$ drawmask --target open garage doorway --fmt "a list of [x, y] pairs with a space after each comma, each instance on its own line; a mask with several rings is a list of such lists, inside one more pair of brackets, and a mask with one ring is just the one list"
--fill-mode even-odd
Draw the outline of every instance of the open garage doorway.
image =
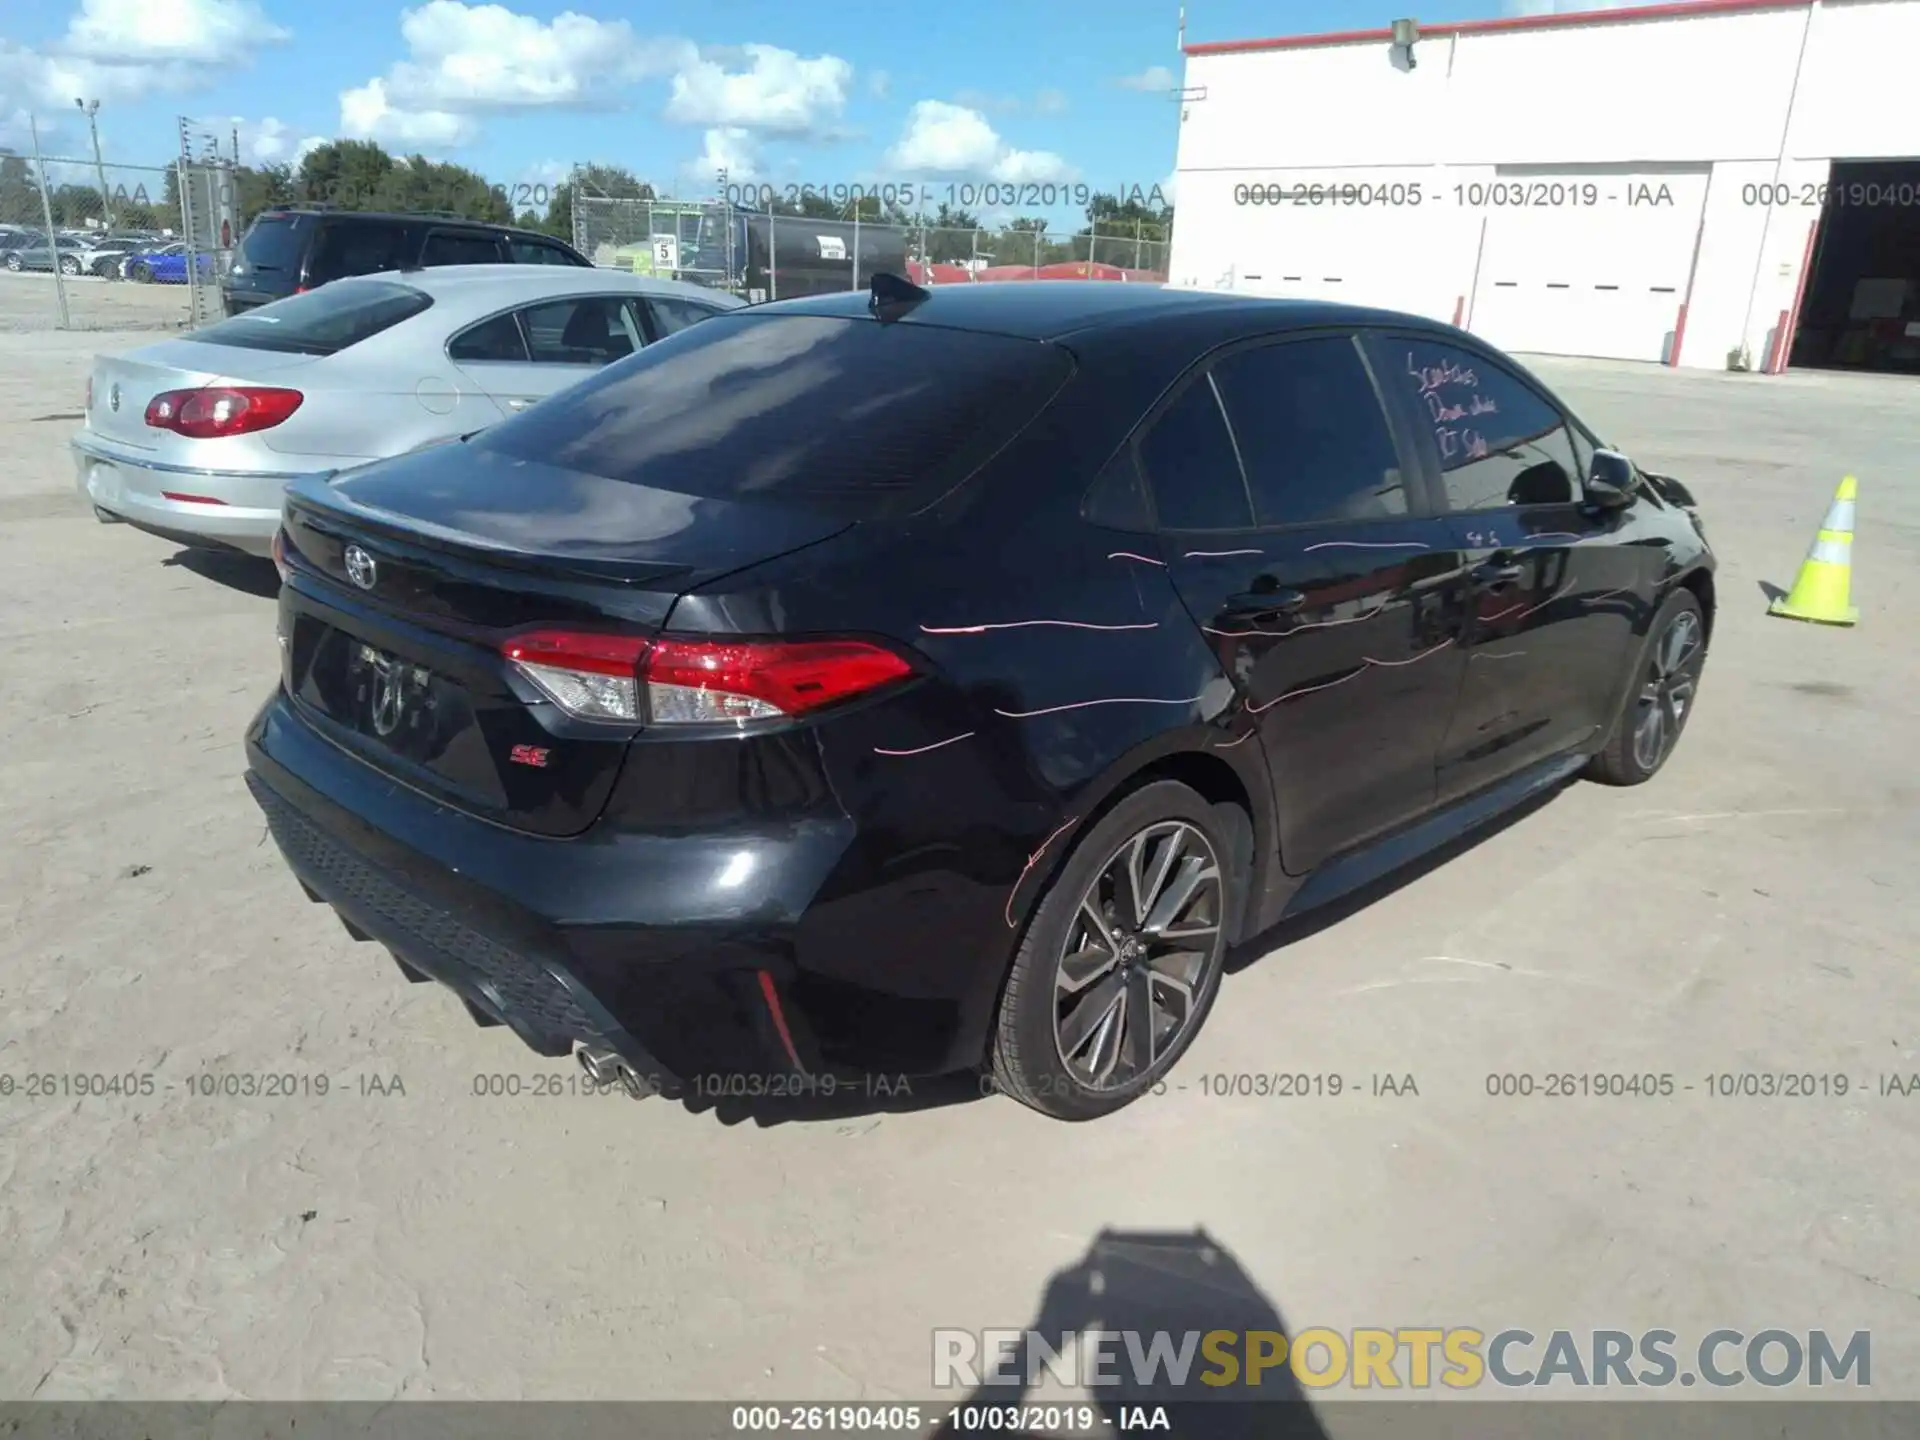
[[1811, 269], [1791, 345], [1790, 364], [1795, 367], [1844, 369], [1920, 375], [1920, 160], [1895, 161], [1835, 161], [1832, 169], [1827, 202], [1819, 222]]

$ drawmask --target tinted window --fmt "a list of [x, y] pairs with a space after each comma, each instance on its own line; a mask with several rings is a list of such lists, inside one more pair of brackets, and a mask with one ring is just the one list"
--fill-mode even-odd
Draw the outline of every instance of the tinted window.
[[1385, 352], [1393, 357], [1394, 381], [1407, 387], [1432, 431], [1450, 509], [1459, 512], [1532, 504], [1565, 503], [1575, 498], [1578, 467], [1567, 421], [1530, 386], [1486, 358], [1439, 343], [1391, 339], [1382, 342]]
[[420, 262], [422, 266], [441, 266], [500, 263], [503, 258], [500, 241], [491, 235], [434, 231], [427, 237]]
[[1395, 446], [1365, 365], [1349, 337], [1332, 337], [1242, 350], [1217, 364], [1213, 371], [1244, 465], [1257, 523], [1262, 526], [1403, 516], [1410, 510]]
[[404, 227], [390, 222], [357, 222], [327, 225], [322, 229], [309, 266], [308, 283], [316, 286], [336, 279], [397, 269], [406, 264]]
[[359, 281], [334, 284], [276, 301], [192, 333], [194, 341], [248, 349], [315, 355], [335, 354], [428, 309], [432, 298], [413, 287], [381, 281]]
[[247, 233], [241, 245], [241, 256], [249, 268], [256, 271], [294, 272], [298, 270], [303, 238], [293, 217], [259, 217]]
[[1152, 489], [1158, 522], [1163, 529], [1244, 529], [1253, 523], [1248, 498], [1233, 442], [1211, 384], [1204, 375], [1155, 420], [1137, 448]]
[[493, 318], [469, 329], [449, 343], [448, 356], [456, 361], [526, 362], [530, 358], [517, 317], [511, 312]]
[[540, 241], [517, 238], [509, 238], [507, 242], [508, 252], [513, 263], [578, 266], [572, 256], [558, 246]]
[[626, 301], [617, 297], [587, 296], [525, 308], [521, 313], [534, 363], [581, 365], [604, 365], [631, 355], [645, 340]]
[[652, 313], [657, 333], [662, 337], [674, 333], [713, 315], [717, 312], [711, 308], [681, 299], [663, 298], [649, 298], [646, 302]]
[[937, 498], [972, 472], [1040, 412], [1071, 373], [1071, 360], [1057, 347], [996, 335], [821, 317], [728, 313], [665, 340], [489, 430], [476, 443], [503, 454], [699, 497], [734, 500], [761, 499], [859, 519], [912, 512]]

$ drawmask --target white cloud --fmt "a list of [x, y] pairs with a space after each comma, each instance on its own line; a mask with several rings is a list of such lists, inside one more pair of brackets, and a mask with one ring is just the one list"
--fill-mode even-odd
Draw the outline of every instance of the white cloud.
[[1041, 114], [1055, 114], [1063, 112], [1068, 108], [1068, 101], [1064, 93], [1055, 89], [1043, 89], [1037, 93], [1034, 102], [1034, 109]]
[[478, 137], [478, 125], [471, 117], [442, 110], [399, 108], [390, 103], [386, 81], [377, 77], [366, 84], [340, 93], [340, 128], [343, 138], [366, 139], [403, 146], [460, 146]]
[[1158, 187], [1166, 205], [1171, 206], [1177, 206], [1177, 193], [1178, 171], [1169, 173], [1162, 181]]
[[891, 75], [882, 69], [871, 72], [868, 77], [868, 90], [873, 97], [884, 100], [890, 95], [892, 84]]
[[289, 32], [269, 20], [254, 0], [84, 0], [61, 36], [42, 51], [0, 42], [0, 114], [17, 107], [68, 110], [77, 96], [110, 104], [159, 93], [180, 93], [199, 89], [250, 63], [257, 49], [289, 38]]
[[752, 131], [737, 126], [712, 128], [705, 132], [703, 151], [682, 167], [683, 173], [701, 193], [718, 188], [720, 172], [725, 172], [727, 185], [731, 186], [762, 179], [761, 161], [758, 146]]
[[236, 116], [229, 119], [229, 124], [237, 134], [241, 163], [251, 166], [261, 166], [293, 162], [299, 152], [300, 141], [296, 140], [295, 133], [285, 122], [273, 117], [265, 117], [256, 122]]
[[1073, 178], [1075, 172], [1063, 158], [1051, 152], [1019, 150], [1007, 145], [979, 111], [942, 101], [926, 100], [914, 105], [900, 139], [885, 158], [889, 168], [917, 173], [977, 176], [1010, 183], [1056, 182]]
[[1173, 90], [1175, 83], [1173, 72], [1165, 66], [1152, 66], [1137, 74], [1122, 77], [1116, 82], [1123, 88], [1146, 92], [1161, 92]]
[[683, 38], [639, 36], [626, 20], [603, 20], [568, 10], [547, 21], [494, 3], [468, 4], [461, 0], [431, 0], [402, 14], [400, 27], [407, 54], [382, 75], [340, 93], [342, 131], [352, 136], [405, 144], [464, 145], [479, 137], [479, 116], [543, 108], [574, 111], [610, 109], [622, 102], [635, 83], [673, 77], [666, 119], [718, 130], [744, 129], [796, 136], [826, 134], [845, 104], [854, 68], [836, 56], [803, 57], [770, 44], [702, 48]]
[[200, 65], [226, 64], [238, 55], [290, 38], [288, 31], [270, 21], [254, 0], [83, 0], [80, 12], [73, 17], [59, 50], [65, 54], [110, 65], [141, 65], [172, 60]]
[[830, 54], [807, 58], [776, 46], [752, 44], [742, 47], [745, 68], [730, 72], [717, 58], [697, 57], [682, 65], [674, 77], [665, 117], [674, 122], [723, 128], [741, 128], [797, 136], [825, 131], [844, 109], [854, 68], [846, 61]]

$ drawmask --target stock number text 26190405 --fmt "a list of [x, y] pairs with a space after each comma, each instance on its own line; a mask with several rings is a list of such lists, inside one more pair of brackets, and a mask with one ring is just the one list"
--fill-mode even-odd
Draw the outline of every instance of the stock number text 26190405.
[[1370, 183], [1270, 182], [1242, 183], [1233, 188], [1233, 202], [1240, 207], [1338, 207], [1388, 209], [1426, 206], [1474, 210], [1525, 208], [1590, 208], [1608, 204], [1663, 207], [1676, 203], [1668, 186], [1624, 182], [1605, 191], [1595, 182], [1495, 180], [1432, 186], [1419, 181]]

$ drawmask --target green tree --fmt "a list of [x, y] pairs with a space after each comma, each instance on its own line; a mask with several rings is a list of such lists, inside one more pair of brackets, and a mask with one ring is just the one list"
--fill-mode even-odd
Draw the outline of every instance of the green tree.
[[297, 201], [332, 204], [348, 209], [369, 209], [396, 166], [394, 158], [374, 141], [331, 141], [310, 151], [303, 157], [295, 183]]
[[291, 164], [278, 164], [259, 167], [238, 166], [234, 173], [235, 199], [239, 225], [243, 230], [263, 210], [294, 203], [298, 196], [298, 188]]
[[32, 167], [26, 159], [10, 149], [0, 149], [0, 224], [39, 228], [45, 224], [37, 182]]
[[490, 186], [483, 176], [465, 167], [448, 162], [432, 162], [417, 154], [393, 165], [362, 208], [401, 211], [444, 211], [470, 219], [510, 224], [513, 217], [505, 188]]
[[1145, 268], [1164, 268], [1166, 240], [1170, 237], [1174, 213], [1157, 184], [1144, 190], [1135, 185], [1122, 195], [1094, 193], [1086, 209], [1087, 226], [1076, 232], [1071, 258], [1081, 262], [1090, 258], [1097, 263], [1133, 267], [1137, 259]]
[[[980, 229], [979, 218], [964, 208], [942, 203], [932, 215], [921, 215], [915, 222], [924, 229], [924, 258], [933, 263], [958, 263], [971, 260], [976, 254], [976, 234]], [[991, 250], [991, 245], [986, 236], [981, 236], [977, 246], [981, 250]]]
[[649, 200], [657, 197], [654, 186], [635, 177], [626, 167], [604, 164], [590, 164], [576, 169], [569, 179], [554, 186], [544, 226], [547, 232], [570, 243], [574, 241], [574, 201], [576, 193], [586, 197], [633, 200]]

